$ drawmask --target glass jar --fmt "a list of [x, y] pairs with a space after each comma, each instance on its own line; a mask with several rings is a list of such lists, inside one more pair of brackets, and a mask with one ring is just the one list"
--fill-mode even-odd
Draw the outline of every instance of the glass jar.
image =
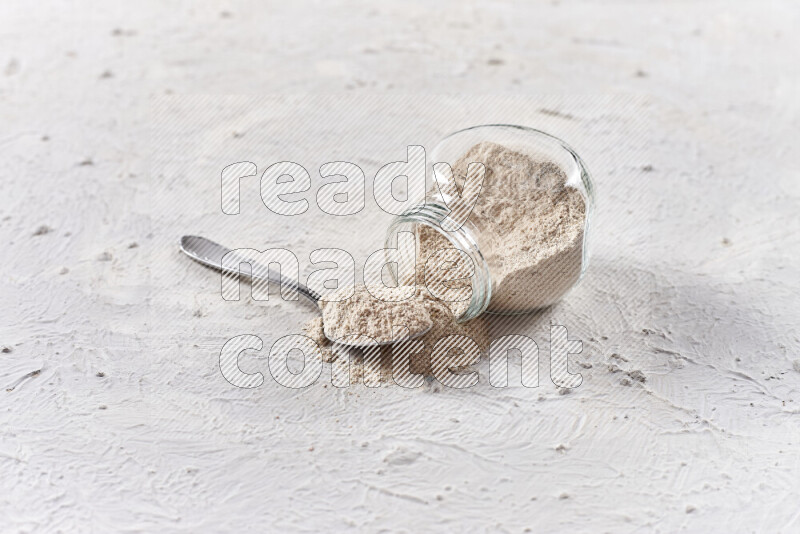
[[461, 323], [484, 313], [513, 314], [527, 313], [553, 304], [577, 284], [587, 270], [589, 232], [594, 206], [594, 188], [586, 166], [574, 150], [558, 138], [532, 128], [498, 124], [473, 127], [458, 131], [444, 138], [432, 151], [428, 164], [443, 162], [450, 165], [462, 191], [465, 174], [464, 165], [474, 161], [485, 164], [483, 188], [469, 217], [459, 226], [450, 209], [456, 200], [447, 193], [458, 190], [441, 187], [450, 181], [450, 175], [437, 165], [430, 165], [436, 186], [412, 208], [393, 219], [386, 233], [385, 249], [396, 247], [398, 232], [409, 231], [417, 236], [417, 259], [421, 257], [420, 235], [432, 235], [447, 248], [459, 249], [461, 257], [470, 259], [474, 270], [467, 284], [472, 287], [462, 306], [453, 309]]

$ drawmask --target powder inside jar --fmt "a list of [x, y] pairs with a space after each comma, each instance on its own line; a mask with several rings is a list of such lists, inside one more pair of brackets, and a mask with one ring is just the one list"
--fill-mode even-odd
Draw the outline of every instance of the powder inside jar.
[[[481, 252], [489, 265], [493, 284], [488, 311], [504, 313], [520, 313], [548, 306], [559, 300], [580, 278], [582, 271], [586, 207], [581, 191], [567, 184], [567, 175], [556, 163], [517, 151], [493, 142], [481, 142], [468, 150], [453, 166], [453, 174], [457, 183], [463, 184], [466, 180], [468, 165], [473, 162], [484, 163], [485, 175], [480, 195], [469, 217], [469, 223], [480, 235]], [[453, 247], [444, 236], [430, 227], [418, 226], [417, 233], [419, 245], [418, 265], [424, 265], [436, 248]]]

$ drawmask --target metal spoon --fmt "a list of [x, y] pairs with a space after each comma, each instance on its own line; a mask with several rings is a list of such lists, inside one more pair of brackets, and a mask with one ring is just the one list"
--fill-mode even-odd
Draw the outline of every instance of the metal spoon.
[[[194, 260], [206, 266], [216, 270], [233, 274], [240, 274], [238, 266], [234, 269], [223, 267], [222, 260], [231, 250], [206, 238], [198, 236], [182, 236], [180, 245], [181, 251]], [[284, 276], [281, 272], [280, 276], [275, 275], [263, 266], [257, 265], [250, 260], [242, 258], [242, 262], [252, 263], [250, 280], [262, 280], [276, 283], [282, 286], [294, 289], [300, 294], [315, 304], [316, 309], [321, 312], [319, 305], [321, 295], [300, 282]], [[422, 336], [428, 332], [430, 328], [406, 338], [378, 343], [355, 343], [338, 341], [331, 338], [325, 333], [326, 338], [341, 345], [356, 347], [366, 347], [392, 344], [399, 341], [407, 341]], [[245, 271], [240, 273], [246, 275]]]

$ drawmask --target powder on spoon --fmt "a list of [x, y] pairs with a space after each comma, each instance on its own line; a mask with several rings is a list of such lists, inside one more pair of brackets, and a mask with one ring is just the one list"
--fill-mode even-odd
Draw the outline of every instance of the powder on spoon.
[[[432, 324], [430, 331], [418, 338], [423, 344], [423, 350], [409, 356], [409, 371], [414, 374], [430, 375], [432, 370], [431, 355], [436, 344], [439, 340], [451, 335], [464, 336], [474, 341], [482, 352], [487, 351], [489, 344], [488, 328], [483, 318], [479, 317], [465, 323], [458, 323], [451, 308], [445, 303], [431, 297], [425, 288], [418, 287], [412, 300], [422, 303]], [[333, 344], [324, 332], [324, 317], [317, 317], [308, 321], [303, 328], [305, 334], [315, 342], [321, 351], [323, 361], [330, 363], [337, 358]], [[470, 354], [453, 347], [447, 352], [451, 369], [465, 368], [474, 363]], [[392, 372], [392, 353], [393, 345], [381, 345], [380, 350], [380, 363], [383, 373], [383, 379], [388, 379]], [[402, 302], [391, 303], [398, 308], [402, 307]]]
[[[358, 334], [367, 336], [379, 344], [395, 341], [392, 329], [393, 325], [403, 325], [407, 327], [412, 338], [432, 328], [432, 321], [422, 294], [418, 290], [412, 298], [407, 298], [405, 292], [408, 288], [396, 287], [387, 287], [371, 283], [369, 287], [356, 286], [353, 295], [346, 299], [341, 298], [354, 288], [342, 288], [326, 296], [324, 300], [320, 300], [319, 305], [323, 315], [324, 332], [327, 338], [339, 340], [345, 336]], [[359, 340], [351, 340], [360, 344]], [[363, 345], [370, 341], [364, 340]]]

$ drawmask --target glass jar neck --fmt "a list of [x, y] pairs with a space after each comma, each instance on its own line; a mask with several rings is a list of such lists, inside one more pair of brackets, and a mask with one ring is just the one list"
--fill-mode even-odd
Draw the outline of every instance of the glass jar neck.
[[[429, 199], [424, 205], [416, 207], [393, 219], [387, 231], [385, 245], [387, 249], [396, 247], [398, 232], [409, 231], [413, 233], [418, 225], [424, 225], [437, 232], [451, 243], [452, 247], [464, 252], [470, 259], [474, 268], [471, 280], [472, 291], [468, 306], [462, 314], [456, 318], [458, 322], [465, 322], [478, 316], [488, 308], [492, 290], [492, 280], [487, 262], [480, 250], [476, 237], [477, 233], [472, 223], [468, 220], [455, 231], [446, 231], [442, 227], [453, 228], [457, 226], [449, 216], [450, 210], [440, 203]], [[416, 246], [417, 254], [419, 254], [419, 246]]]

